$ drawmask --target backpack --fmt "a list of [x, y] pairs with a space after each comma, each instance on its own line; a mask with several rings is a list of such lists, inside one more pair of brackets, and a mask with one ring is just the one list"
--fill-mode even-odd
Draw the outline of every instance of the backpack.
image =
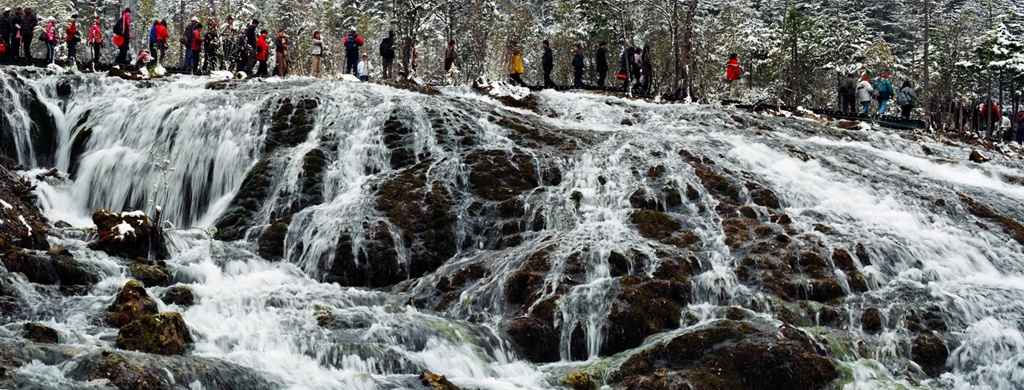
[[881, 79], [876, 83], [877, 97], [880, 100], [888, 100], [893, 96], [893, 92], [891, 82], [885, 79]]
[[355, 39], [355, 35], [349, 35], [348, 38], [345, 43], [346, 49], [349, 54], [358, 53], [359, 44]]
[[390, 38], [386, 38], [381, 41], [379, 48], [379, 55], [383, 58], [393, 58], [393, 47], [392, 49], [393, 44]]
[[190, 25], [185, 28], [185, 29], [179, 41], [182, 45], [190, 45], [191, 42], [193, 38], [193, 27], [194, 26]]

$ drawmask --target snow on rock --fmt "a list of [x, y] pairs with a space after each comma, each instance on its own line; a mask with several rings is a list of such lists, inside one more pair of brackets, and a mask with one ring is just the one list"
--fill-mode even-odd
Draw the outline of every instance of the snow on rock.
[[530, 97], [531, 93], [527, 87], [515, 86], [503, 81], [492, 81], [485, 77], [479, 77], [474, 82], [474, 88], [481, 90], [500, 100], [509, 99], [521, 101]]
[[23, 215], [19, 215], [18, 218], [26, 228], [28, 233], [27, 234], [30, 238], [32, 235], [32, 229], [31, 227], [26, 220]]
[[8, 203], [2, 199], [0, 199], [0, 206], [1, 206], [5, 209], [13, 209], [13, 206]]
[[131, 225], [123, 221], [119, 224], [114, 226], [112, 230], [115, 235], [114, 240], [124, 241], [126, 235], [135, 235], [135, 229]]
[[359, 78], [354, 75], [350, 74], [343, 74], [340, 79], [341, 81], [350, 82], [362, 82]]

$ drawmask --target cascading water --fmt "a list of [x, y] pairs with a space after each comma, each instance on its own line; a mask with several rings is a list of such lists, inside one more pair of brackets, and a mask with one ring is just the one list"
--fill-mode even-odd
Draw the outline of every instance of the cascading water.
[[[1015, 389], [1024, 384], [1023, 255], [1011, 222], [1024, 220], [1021, 159], [1004, 158], [985, 164], [959, 162], [968, 152], [960, 145], [881, 131], [843, 131], [806, 120], [777, 118], [697, 105], [660, 105], [589, 94], [546, 91], [533, 95], [535, 106], [512, 108], [466, 87], [442, 88], [433, 95], [382, 86], [301, 79], [236, 82], [187, 77], [135, 82], [93, 75], [42, 75], [8, 70], [0, 75], [5, 90], [3, 151], [29, 168], [57, 167], [66, 177], [37, 181], [39, 202], [48, 219], [66, 221], [75, 227], [54, 229], [52, 238], [101, 277], [84, 295], [74, 296], [11, 279], [28, 304], [19, 322], [0, 327], [0, 341], [36, 361], [13, 370], [12, 384], [90, 388], [82, 379], [97, 351], [112, 348], [118, 330], [103, 323], [105, 309], [132, 274], [117, 258], [87, 248], [95, 209], [161, 209], [168, 229], [169, 268], [173, 282], [191, 287], [198, 299], [191, 308], [160, 302], [160, 310], [180, 311], [195, 341], [185, 355], [148, 361], [177, 387], [364, 388], [416, 388], [423, 371], [442, 373], [461, 388], [556, 388], [569, 371], [586, 371], [613, 389], [631, 383], [615, 376], [642, 351], [738, 318], [764, 329], [799, 327], [838, 367], [837, 384], [849, 390], [905, 386]], [[60, 353], [19, 343], [20, 322], [38, 321], [56, 329], [73, 352]], [[921, 334], [937, 335], [949, 352], [936, 373], [917, 360]], [[861, 314], [870, 307], [881, 313], [881, 329], [867, 331]], [[148, 287], [151, 295], [161, 297], [168, 287]], [[807, 253], [834, 253], [828, 260]], [[776, 202], [759, 200], [768, 191]], [[194, 367], [218, 367], [214, 374]]]

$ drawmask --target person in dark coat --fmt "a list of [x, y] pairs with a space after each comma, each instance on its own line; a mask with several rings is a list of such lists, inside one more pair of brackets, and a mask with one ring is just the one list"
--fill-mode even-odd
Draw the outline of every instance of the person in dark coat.
[[32, 39], [36, 28], [38, 24], [38, 18], [34, 11], [30, 8], [26, 8], [21, 24], [21, 34], [25, 59], [32, 59], [31, 51], [30, 51]]
[[855, 74], [851, 72], [852, 73], [847, 73], [846, 77], [840, 81], [839, 94], [841, 102], [840, 103], [840, 111], [848, 113], [856, 113], [856, 90], [858, 81]]
[[394, 31], [389, 31], [388, 37], [384, 38], [381, 43], [379, 49], [379, 54], [381, 58], [382, 70], [382, 78], [385, 80], [390, 80], [392, 76], [391, 71], [392, 70], [395, 57], [394, 42]]
[[627, 48], [620, 59], [620, 74], [624, 75], [622, 88], [625, 92], [629, 90], [629, 86], [634, 69], [632, 65], [632, 59], [635, 54], [635, 48]]
[[22, 40], [21, 35], [21, 25], [23, 22], [23, 15], [21, 7], [17, 7], [11, 17], [11, 27], [9, 39], [8, 52], [10, 56], [15, 58], [19, 57], [19, 52]]
[[[10, 7], [5, 8], [2, 14], [0, 14], [0, 40], [3, 44], [9, 51], [10, 44], [10, 39], [11, 23], [12, 13]], [[4, 53], [5, 56], [9, 55], [9, 52], [10, 51]]]
[[116, 60], [116, 64], [127, 64], [130, 60], [127, 55], [130, 45], [130, 40], [131, 36], [130, 29], [131, 24], [130, 17], [130, 8], [125, 8], [121, 16], [115, 24], [114, 31], [115, 35], [119, 35], [123, 38], [123, 42], [118, 48], [118, 55]]
[[572, 64], [574, 72], [573, 83], [575, 88], [582, 88], [584, 87], [582, 79], [585, 64], [584, 63], [584, 57], [581, 51], [581, 46], [577, 44], [573, 46], [573, 50], [574, 54]]
[[553, 69], [553, 54], [548, 41], [544, 40], [542, 43], [543, 52], [542, 59], [542, 65], [544, 81], [544, 87], [549, 88], [553, 88], [557, 85], [551, 80], [551, 73]]
[[640, 83], [643, 93], [650, 94], [653, 76], [653, 64], [650, 55], [649, 47], [645, 47], [642, 53], [640, 65], [641, 75], [641, 81]]
[[[253, 74], [252, 70], [257, 62], [257, 43], [259, 35], [257, 32], [260, 22], [254, 18], [250, 25], [246, 28], [245, 37], [246, 50], [245, 57], [245, 66], [238, 70], [243, 70], [247, 72], [247, 74]], [[243, 61], [239, 61], [240, 65]]]
[[455, 45], [455, 40], [450, 40], [445, 50], [444, 55], [444, 70], [446, 73], [450, 71], [453, 66], [456, 66], [456, 62], [457, 52]]
[[205, 60], [203, 64], [204, 71], [217, 70], [223, 70], [223, 63], [220, 61], [221, 57], [216, 53], [219, 48], [220, 42], [220, 37], [218, 31], [218, 23], [216, 20], [212, 20], [206, 33], [203, 40], [203, 47], [205, 55]]
[[597, 74], [597, 86], [600, 88], [604, 88], [606, 75], [609, 69], [607, 55], [607, 48], [606, 50], [607, 43], [602, 41], [600, 44], [598, 49], [595, 54], [595, 66]]

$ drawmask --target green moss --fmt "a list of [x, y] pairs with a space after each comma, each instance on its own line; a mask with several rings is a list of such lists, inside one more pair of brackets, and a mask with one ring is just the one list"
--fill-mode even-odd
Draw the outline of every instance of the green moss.
[[284, 255], [284, 246], [291, 218], [289, 217], [277, 221], [272, 224], [262, 233], [258, 239], [258, 252], [261, 257], [270, 260], [281, 260]]
[[635, 224], [641, 235], [648, 238], [660, 240], [669, 237], [672, 233], [681, 228], [681, 223], [662, 212], [650, 210], [634, 210], [630, 215], [631, 222]]
[[243, 237], [246, 231], [254, 222], [254, 217], [269, 197], [273, 178], [273, 167], [271, 157], [266, 157], [255, 165], [247, 174], [227, 211], [216, 223], [217, 234], [213, 235], [215, 239], [226, 241], [237, 240]]

